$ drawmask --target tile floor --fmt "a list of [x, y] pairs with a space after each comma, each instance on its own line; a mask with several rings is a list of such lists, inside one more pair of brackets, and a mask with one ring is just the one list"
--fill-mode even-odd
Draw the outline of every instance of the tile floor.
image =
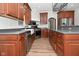
[[55, 52], [51, 46], [48, 40], [48, 38], [39, 38], [41, 39], [36, 39], [33, 44], [31, 48], [29, 54], [28, 52], [27, 56], [57, 56]]

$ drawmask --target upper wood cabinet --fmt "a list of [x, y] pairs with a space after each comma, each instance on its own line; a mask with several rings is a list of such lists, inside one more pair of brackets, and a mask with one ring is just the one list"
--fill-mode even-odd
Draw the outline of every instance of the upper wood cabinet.
[[74, 11], [61, 11], [59, 12], [58, 13], [58, 18], [74, 18]]
[[31, 9], [28, 3], [0, 3], [0, 14], [4, 14], [17, 18], [21, 20], [25, 20], [25, 23], [28, 24], [29, 24], [29, 23], [31, 19]]
[[8, 15], [10, 15], [17, 18], [18, 16], [18, 3], [8, 3]]
[[2, 12], [2, 3], [0, 3], [0, 15]]
[[61, 11], [57, 13], [58, 23], [58, 28], [63, 28], [65, 26], [70, 26], [74, 25], [74, 11]]
[[40, 23], [43, 24], [47, 24], [48, 17], [48, 13], [46, 12], [44, 13], [40, 13]]
[[7, 5], [9, 4], [5, 3], [0, 3], [0, 14], [7, 14], [8, 8], [7, 10]]
[[27, 3], [24, 5], [25, 10], [24, 13], [24, 19], [26, 24], [29, 24], [31, 20], [31, 9]]
[[18, 18], [22, 20], [23, 20], [23, 14], [24, 16], [23, 11], [24, 13], [23, 3], [18, 3]]

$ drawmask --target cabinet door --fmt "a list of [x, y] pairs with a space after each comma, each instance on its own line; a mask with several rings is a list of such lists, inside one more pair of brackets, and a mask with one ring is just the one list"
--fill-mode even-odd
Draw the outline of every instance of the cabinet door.
[[22, 20], [23, 20], [23, 3], [18, 3], [18, 18]]
[[17, 18], [18, 16], [18, 3], [8, 3], [8, 15], [10, 15]]
[[47, 11], [46, 13], [40, 13], [40, 23], [43, 24], [47, 24], [48, 15]]
[[57, 55], [62, 56], [63, 56], [63, 50], [60, 49], [60, 47], [56, 46], [56, 51]]
[[30, 9], [26, 9], [25, 12], [25, 23], [28, 24], [30, 23], [31, 19], [31, 10]]
[[3, 11], [3, 5], [4, 4], [0, 3], [0, 14], [1, 14], [5, 13]]
[[19, 49], [18, 51], [19, 47], [17, 46], [17, 42], [7, 42], [9, 41], [5, 42], [6, 41], [2, 42], [0, 40], [0, 56], [15, 56], [19, 55]]
[[65, 48], [64, 46], [65, 52], [64, 50], [64, 55], [69, 56], [79, 56], [79, 41], [72, 41], [68, 42], [65, 42]]
[[0, 14], [6, 14], [7, 12], [7, 3], [0, 3]]
[[41, 37], [46, 38], [48, 38], [48, 29], [41, 29]]
[[7, 8], [7, 3], [0, 3], [0, 14], [7, 14], [8, 9]]
[[41, 29], [41, 37], [44, 38], [45, 38], [45, 34], [43, 33], [45, 33], [44, 29]]
[[24, 19], [26, 24], [29, 24], [31, 20], [31, 10], [28, 4], [26, 2], [24, 5], [25, 12], [24, 10]]

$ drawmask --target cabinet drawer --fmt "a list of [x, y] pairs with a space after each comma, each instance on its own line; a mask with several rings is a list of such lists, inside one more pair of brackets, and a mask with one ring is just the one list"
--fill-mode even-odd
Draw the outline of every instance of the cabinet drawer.
[[0, 41], [9, 40], [11, 41], [18, 40], [18, 36], [16, 35], [0, 35]]

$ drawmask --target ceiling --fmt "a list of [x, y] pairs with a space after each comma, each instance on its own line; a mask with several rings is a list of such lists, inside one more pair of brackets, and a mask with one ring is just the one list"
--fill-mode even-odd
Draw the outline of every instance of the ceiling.
[[[43, 11], [53, 11], [53, 7], [55, 3], [29, 3], [30, 6], [32, 10], [40, 12]], [[68, 3], [67, 6], [66, 6], [61, 10], [78, 10], [79, 8], [79, 3]]]
[[62, 9], [63, 10], [79, 10], [79, 3], [67, 3], [69, 4]]
[[32, 10], [45, 11], [52, 11], [52, 3], [29, 3], [30, 6]]

